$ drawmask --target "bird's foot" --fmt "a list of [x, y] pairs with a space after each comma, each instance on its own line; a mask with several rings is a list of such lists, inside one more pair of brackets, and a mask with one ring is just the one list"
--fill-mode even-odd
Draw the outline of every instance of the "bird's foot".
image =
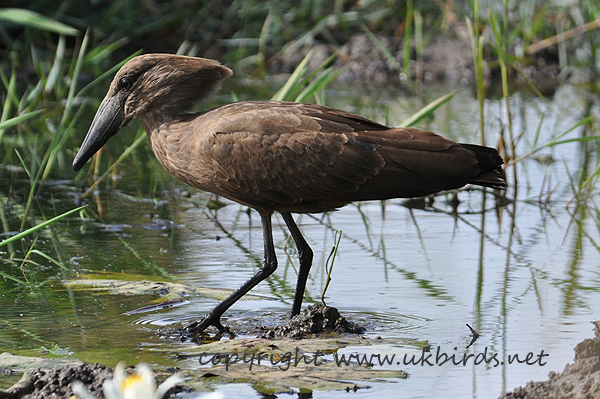
[[[211, 340], [218, 339], [226, 332], [232, 339], [235, 336], [232, 330], [228, 327], [222, 325], [220, 321], [220, 317], [208, 314], [202, 320], [191, 323], [183, 328], [183, 330], [194, 337], [204, 339], [210, 338], [211, 339]], [[211, 338], [205, 331], [210, 326], [216, 327], [219, 331], [215, 336]]]

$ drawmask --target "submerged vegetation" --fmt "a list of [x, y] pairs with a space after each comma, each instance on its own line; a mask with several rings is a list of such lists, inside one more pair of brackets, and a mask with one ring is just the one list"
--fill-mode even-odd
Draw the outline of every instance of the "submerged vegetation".
[[[567, 229], [574, 237], [572, 253], [577, 254], [586, 241], [600, 251], [600, 245], [586, 223], [590, 220], [600, 232], [597, 182], [600, 175], [599, 148], [600, 6], [596, 0], [578, 0], [566, 6], [538, 0], [516, 2], [440, 0], [420, 2], [322, 0], [284, 1], [235, 0], [155, 2], [114, 1], [58, 2], [54, 0], [8, 1], [10, 8], [0, 9], [0, 223], [0, 291], [24, 301], [49, 295], [76, 307], [72, 290], [64, 299], [53, 290], [42, 289], [79, 272], [78, 258], [86, 251], [126, 253], [129, 263], [101, 265], [101, 272], [111, 276], [128, 269], [169, 279], [173, 276], [153, 259], [150, 253], [168, 254], [168, 250], [150, 242], [138, 246], [124, 234], [110, 246], [97, 241], [88, 249], [74, 236], [123, 230], [135, 212], [149, 215], [150, 229], [163, 229], [170, 242], [176, 242], [173, 201], [182, 201], [209, 214], [224, 204], [206, 194], [199, 199], [165, 173], [145, 145], [145, 131], [136, 123], [114, 139], [96, 156], [85, 173], [75, 174], [71, 169], [72, 159], [112, 76], [127, 59], [142, 52], [170, 52], [219, 59], [236, 71], [238, 86], [228, 85], [204, 108], [242, 98], [328, 103], [328, 93], [349, 89], [338, 81], [356, 56], [390, 75], [395, 87], [373, 87], [358, 78], [352, 85], [370, 93], [390, 89], [410, 93], [416, 100], [396, 124], [404, 126], [435, 126], [437, 113], [456, 99], [461, 88], [478, 99], [470, 119], [477, 122], [477, 132], [455, 133], [457, 138], [497, 147], [504, 158], [510, 187], [505, 194], [484, 192], [480, 212], [493, 208], [500, 223], [508, 218], [506, 250], [506, 281], [510, 280], [509, 266], [518, 256], [513, 250], [520, 238], [515, 218], [519, 201], [537, 204], [541, 212], [553, 217], [551, 204], [560, 201], [571, 216]], [[426, 87], [428, 51], [441, 37], [467, 44], [468, 53], [451, 53], [466, 62], [470, 78], [431, 94]], [[542, 103], [565, 82], [585, 92], [574, 104], [580, 115], [567, 127], [546, 113], [532, 123], [523, 105], [526, 99]], [[577, 157], [576, 167], [566, 168], [569, 190], [567, 196], [547, 169], [542, 172], [543, 183], [532, 184], [521, 172], [532, 158], [542, 167], [556, 162], [555, 155], [562, 147], [578, 144], [571, 157]], [[0, 320], [7, 342], [22, 333], [40, 345], [53, 346], [54, 340]], [[272, 294], [286, 300], [294, 291], [285, 280], [288, 270], [293, 273], [294, 265], [287, 261], [284, 277], [272, 276]], [[327, 267], [327, 287], [336, 254], [348, 237], [332, 228], [335, 240], [329, 261], [326, 248], [322, 261]], [[432, 296], [446, 298], [448, 293], [402, 269], [404, 277], [415, 282]], [[128, 201], [112, 214], [99, 193], [113, 190]], [[358, 37], [368, 43], [369, 56], [340, 50]], [[363, 245], [366, 252], [385, 261], [385, 246], [372, 241]], [[229, 238], [258, 265], [261, 261], [220, 224], [221, 235]], [[391, 123], [391, 106], [383, 105], [376, 115], [380, 122]], [[474, 228], [485, 241], [485, 216]], [[327, 216], [320, 220], [304, 218], [331, 227]], [[574, 306], [575, 300], [567, 294], [565, 309]], [[482, 282], [478, 288], [476, 303], [481, 306]], [[282, 80], [271, 72], [289, 72]], [[361, 213], [367, 231], [369, 218]], [[490, 98], [497, 109], [490, 113]], [[479, 264], [483, 276], [483, 250]], [[285, 242], [285, 251], [296, 250]], [[245, 214], [239, 211], [234, 224]], [[454, 210], [447, 213], [461, 219]], [[142, 278], [136, 271], [130, 278]]]

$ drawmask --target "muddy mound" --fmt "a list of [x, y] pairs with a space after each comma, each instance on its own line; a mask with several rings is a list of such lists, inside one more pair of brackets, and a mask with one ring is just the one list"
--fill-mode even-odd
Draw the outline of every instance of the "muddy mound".
[[302, 339], [315, 334], [331, 332], [341, 334], [359, 334], [364, 332], [365, 328], [342, 317], [336, 308], [324, 305], [308, 305], [305, 310], [291, 319], [284, 325], [273, 328], [262, 327], [260, 330], [260, 337], [270, 339], [278, 337], [283, 337], [295, 339]]

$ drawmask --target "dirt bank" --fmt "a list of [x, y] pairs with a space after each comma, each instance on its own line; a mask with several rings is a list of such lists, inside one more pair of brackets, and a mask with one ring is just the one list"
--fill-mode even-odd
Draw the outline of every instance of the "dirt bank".
[[[424, 48], [422, 54], [418, 54], [414, 46], [410, 49], [409, 76], [405, 76], [403, 63], [404, 53], [404, 42], [402, 38], [380, 36], [376, 38], [389, 52], [388, 57], [375, 45], [373, 39], [362, 33], [352, 36], [349, 41], [338, 48], [325, 44], [315, 45], [314, 54], [309, 67], [315, 69], [337, 51], [337, 56], [333, 67], [343, 69], [337, 78], [338, 83], [349, 86], [359, 85], [366, 88], [400, 84], [404, 81], [436, 82], [475, 87], [475, 77], [473, 57], [470, 39], [464, 30], [458, 27], [455, 34], [440, 35]], [[559, 74], [560, 70], [557, 46], [550, 46], [535, 53], [522, 57], [514, 64], [517, 69], [511, 69], [509, 81], [512, 89], [517, 90], [525, 88], [532, 84], [544, 95], [552, 95], [560, 83]], [[272, 73], [291, 73], [307, 52], [295, 52], [290, 54], [280, 53], [268, 63]], [[496, 85], [500, 83], [500, 71], [497, 61], [491, 50], [486, 49], [484, 63], [484, 81], [489, 91], [493, 91]]]
[[510, 392], [505, 393], [499, 399], [545, 399], [549, 398], [560, 399], [577, 399], [600, 398], [600, 322], [595, 322], [595, 331], [596, 337], [591, 339], [587, 339], [576, 345], [574, 361], [572, 364], [567, 364], [564, 370], [560, 373], [550, 372], [548, 380], [539, 382], [528, 382], [525, 387], [519, 387]]

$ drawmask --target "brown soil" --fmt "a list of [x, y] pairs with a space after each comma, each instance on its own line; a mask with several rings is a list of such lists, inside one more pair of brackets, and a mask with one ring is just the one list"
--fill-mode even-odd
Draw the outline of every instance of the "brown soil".
[[[427, 82], [440, 82], [474, 87], [475, 77], [473, 58], [470, 40], [464, 26], [459, 26], [452, 32], [438, 37], [423, 49], [423, 54], [417, 57], [414, 44], [410, 52], [409, 77], [403, 76], [404, 39], [382, 36], [377, 38], [393, 57], [395, 61], [388, 59], [366, 34], [360, 33], [353, 36], [339, 48], [324, 44], [315, 45], [313, 56], [309, 63], [309, 69], [315, 69], [337, 51], [338, 55], [333, 65], [337, 69], [342, 69], [336, 80], [341, 84], [347, 86], [358, 86], [363, 92], [371, 87], [400, 86], [403, 80]], [[516, 65], [519, 70], [509, 70], [511, 89], [516, 90], [527, 88], [530, 81], [542, 94], [552, 95], [560, 83], [559, 74], [558, 51], [556, 46], [551, 46], [522, 58]], [[492, 95], [501, 81], [499, 68], [490, 48], [485, 48], [484, 65], [484, 84]], [[269, 66], [272, 73], [291, 73], [306, 54], [300, 51], [288, 54], [280, 54], [271, 60]], [[398, 64], [402, 70], [398, 71]]]

